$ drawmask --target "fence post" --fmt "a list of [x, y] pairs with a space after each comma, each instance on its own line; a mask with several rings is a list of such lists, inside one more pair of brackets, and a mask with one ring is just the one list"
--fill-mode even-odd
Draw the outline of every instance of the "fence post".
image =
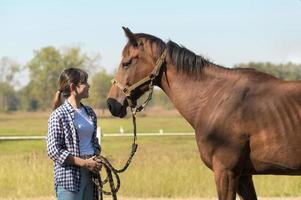
[[120, 126], [120, 134], [123, 134], [124, 132], [124, 130], [122, 126]]
[[98, 137], [99, 143], [101, 146], [102, 134], [101, 127], [97, 127], [97, 131], [96, 135], [97, 139]]

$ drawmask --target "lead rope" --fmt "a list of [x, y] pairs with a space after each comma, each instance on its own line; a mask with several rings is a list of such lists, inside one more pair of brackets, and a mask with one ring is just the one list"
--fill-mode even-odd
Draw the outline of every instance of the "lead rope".
[[[132, 159], [136, 152], [138, 147], [138, 144], [136, 144], [137, 137], [136, 130], [136, 113], [142, 111], [151, 100], [152, 99], [153, 89], [154, 87], [153, 82], [160, 70], [157, 70], [155, 73], [150, 75], [149, 93], [148, 97], [143, 104], [137, 107], [137, 106], [133, 108], [131, 107], [133, 127], [133, 132], [134, 132], [132, 148], [131, 153], [128, 159], [123, 168], [119, 169], [114, 168], [105, 156], [101, 155], [96, 156], [96, 160], [102, 164], [102, 168], [104, 166], [107, 176], [102, 182], [101, 172], [101, 168], [98, 174], [94, 174], [92, 178], [92, 180], [96, 186], [98, 190], [99, 194], [99, 200], [103, 200], [103, 194], [106, 195], [111, 195], [113, 200], [117, 200], [117, 193], [120, 188], [120, 179], [118, 174], [124, 172], [129, 166], [132, 160]], [[163, 59], [165, 58], [166, 54], [166, 50], [164, 50], [163, 54], [160, 58], [158, 62], [158, 65], [162, 65], [164, 61]], [[110, 188], [110, 192], [106, 191], [103, 189], [104, 185], [109, 182]], [[116, 181], [116, 187], [115, 185], [114, 178]], [[115, 79], [114, 81], [118, 83]]]
[[[111, 195], [113, 200], [117, 200], [117, 193], [120, 188], [121, 182], [120, 184], [120, 179], [118, 174], [124, 172], [129, 166], [132, 160], [132, 159], [136, 152], [138, 147], [138, 144], [136, 143], [137, 139], [136, 118], [136, 113], [142, 111], [147, 104], [149, 103], [152, 98], [153, 88], [153, 80], [151, 80], [151, 82], [149, 86], [149, 92], [150, 90], [148, 97], [143, 104], [138, 107], [132, 108], [131, 109], [132, 114], [133, 130], [134, 135], [133, 138], [133, 142], [131, 152], [129, 157], [123, 168], [119, 169], [117, 169], [111, 165], [109, 161], [105, 156], [101, 155], [97, 156], [96, 159], [99, 163], [100, 162], [105, 169], [107, 176], [104, 180], [102, 180], [101, 173], [101, 168], [98, 174], [94, 174], [92, 178], [92, 180], [96, 186], [98, 190], [99, 194], [99, 200], [103, 200], [103, 194], [106, 195]], [[110, 192], [104, 190], [103, 188], [106, 183], [109, 183], [110, 187]], [[115, 185], [114, 178], [116, 181], [116, 187]]]
[[[117, 200], [117, 193], [120, 188], [120, 179], [118, 174], [124, 172], [129, 166], [132, 160], [132, 159], [136, 152], [138, 147], [138, 144], [136, 144], [137, 137], [136, 132], [136, 108], [133, 108], [132, 111], [133, 130], [134, 134], [132, 147], [130, 155], [127, 161], [124, 166], [120, 169], [116, 169], [116, 168], [112, 166], [108, 159], [104, 156], [99, 154], [96, 158], [97, 162], [100, 162], [106, 171], [107, 177], [103, 180], [101, 176], [101, 169], [98, 174], [93, 174], [92, 180], [96, 186], [98, 190], [99, 194], [99, 200], [103, 200], [103, 194], [106, 195], [111, 195], [113, 200]], [[103, 188], [106, 183], [109, 183], [110, 191], [105, 191]], [[116, 184], [115, 185], [114, 178], [116, 182]]]

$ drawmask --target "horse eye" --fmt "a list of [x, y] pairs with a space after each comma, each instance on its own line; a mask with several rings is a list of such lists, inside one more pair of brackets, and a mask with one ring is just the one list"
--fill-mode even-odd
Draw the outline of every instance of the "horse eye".
[[122, 65], [124, 69], [128, 69], [132, 61], [131, 59], [127, 62], [122, 63]]

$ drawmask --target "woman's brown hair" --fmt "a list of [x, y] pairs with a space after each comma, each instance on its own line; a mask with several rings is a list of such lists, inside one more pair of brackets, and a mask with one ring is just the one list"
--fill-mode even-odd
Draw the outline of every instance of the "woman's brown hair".
[[77, 68], [67, 68], [69, 69], [65, 69], [61, 74], [59, 78], [59, 89], [56, 93], [54, 97], [53, 106], [53, 110], [54, 110], [61, 105], [62, 101], [70, 96], [70, 87], [71, 83], [78, 85], [78, 84], [87, 82], [88, 78], [88, 74], [84, 70]]

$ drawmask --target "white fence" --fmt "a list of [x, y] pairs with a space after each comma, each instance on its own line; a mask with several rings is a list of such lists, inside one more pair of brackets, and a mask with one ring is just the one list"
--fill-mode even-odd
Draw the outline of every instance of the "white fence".
[[[190, 132], [180, 132], [168, 133], [164, 133], [161, 129], [160, 132], [156, 133], [137, 133], [137, 135], [138, 137], [143, 136], [191, 136], [195, 135], [194, 133]], [[0, 141], [9, 140], [45, 140], [46, 138], [46, 136], [0, 136]], [[133, 136], [133, 133], [106, 133], [108, 134], [102, 133], [100, 126], [97, 129], [97, 136], [101, 142], [101, 140], [102, 137], [129, 137]]]

